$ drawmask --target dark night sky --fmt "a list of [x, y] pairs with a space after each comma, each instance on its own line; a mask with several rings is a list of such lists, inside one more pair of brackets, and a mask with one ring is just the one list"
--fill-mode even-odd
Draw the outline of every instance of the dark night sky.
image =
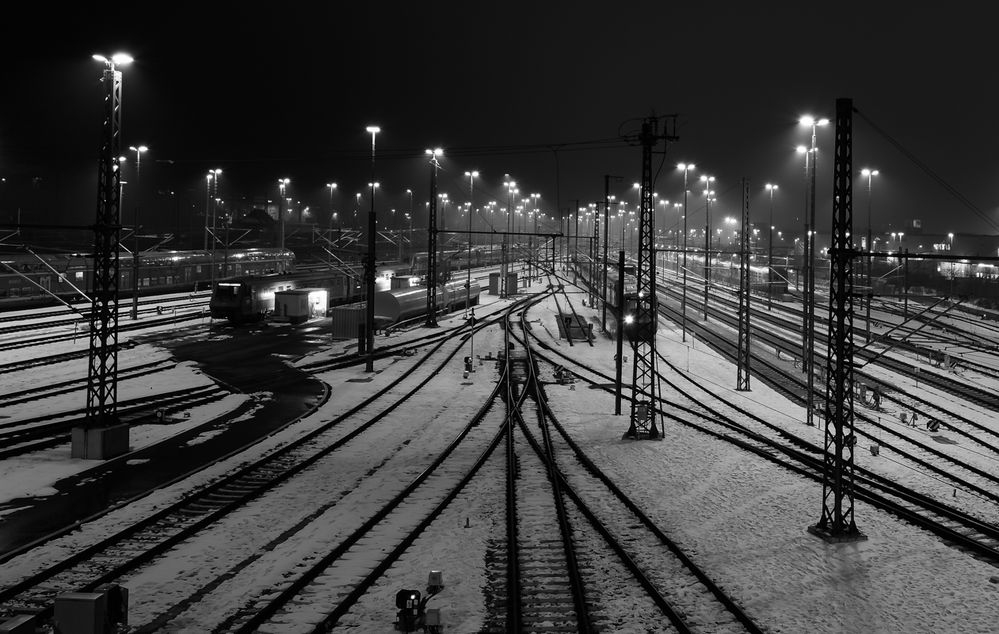
[[[910, 219], [921, 218], [926, 232], [999, 232], [994, 175], [999, 167], [991, 18], [955, 5], [887, 10], [860, 3], [741, 3], [736, 7], [657, 2], [619, 3], [360, 3], [352, 9], [341, 3], [279, 3], [260, 11], [254, 3], [144, 4], [99, 22], [94, 6], [59, 9], [59, 27], [52, 26], [54, 8], [23, 10], [2, 25], [5, 58], [0, 116], [0, 175], [6, 176], [0, 210], [7, 220], [14, 205], [24, 208], [24, 221], [92, 221], [96, 200], [96, 162], [100, 121], [100, 66], [90, 54], [127, 50], [137, 61], [124, 69], [124, 145], [144, 143], [152, 148], [143, 158], [143, 188], [187, 189], [189, 198], [203, 200], [205, 169], [222, 167], [224, 196], [276, 195], [276, 178], [291, 177], [294, 196], [326, 209], [325, 182], [340, 183], [339, 208], [346, 208], [368, 180], [370, 141], [364, 126], [379, 123], [377, 171], [386, 206], [406, 208], [405, 188], [414, 189], [418, 203], [427, 198], [428, 178], [422, 148], [441, 144], [451, 155], [444, 160], [440, 189], [461, 202], [468, 198], [464, 170], [479, 169], [476, 200], [502, 199], [503, 173], [510, 173], [525, 192], [541, 192], [545, 209], [602, 198], [604, 173], [624, 176], [617, 193], [634, 201], [631, 185], [640, 176], [640, 148], [574, 150], [567, 146], [556, 155], [542, 146], [614, 139], [651, 113], [679, 113], [679, 138], [655, 187], [663, 198], [677, 199], [682, 181], [672, 166], [685, 159], [718, 178], [719, 214], [738, 212], [740, 177], [752, 179], [754, 218], [769, 209], [763, 183], [777, 181], [776, 224], [798, 232], [804, 203], [803, 160], [793, 149], [809, 139], [797, 116], [808, 112], [833, 117], [836, 97], [853, 97], [855, 106], [984, 213], [984, 218], [959, 201], [859, 117], [854, 117], [854, 167], [873, 166], [882, 172], [874, 181], [874, 230], [898, 229]], [[833, 131], [831, 127], [819, 131], [819, 231], [829, 231]], [[857, 175], [854, 205], [858, 230], [866, 225], [866, 181]], [[691, 198], [691, 225], [704, 220], [699, 196]]]

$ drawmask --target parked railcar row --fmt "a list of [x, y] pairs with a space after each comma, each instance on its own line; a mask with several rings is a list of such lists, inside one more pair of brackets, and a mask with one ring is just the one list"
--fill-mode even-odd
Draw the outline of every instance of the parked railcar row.
[[[213, 279], [254, 274], [277, 273], [282, 274], [294, 270], [295, 256], [291, 250], [270, 248], [231, 249], [226, 257], [206, 251], [163, 251], [143, 253], [139, 256], [138, 279], [138, 293], [196, 290], [198, 286], [207, 287]], [[11, 307], [21, 305], [38, 305], [55, 295], [66, 301], [77, 300], [89, 295], [93, 287], [93, 255], [76, 253], [46, 254], [19, 253], [15, 254], [0, 254], [0, 304]], [[119, 290], [130, 293], [133, 287], [133, 270], [131, 264], [131, 254], [121, 253], [119, 257]]]
[[[502, 258], [502, 249], [498, 246], [480, 246], [471, 248], [471, 253], [466, 249], [452, 249], [441, 251], [438, 255], [438, 281], [441, 282], [449, 280], [453, 271], [501, 264]], [[409, 271], [410, 275], [419, 278], [421, 282], [426, 279], [428, 266], [428, 252], [419, 252], [413, 255]], [[512, 251], [508, 251], [508, 257], [512, 258]]]
[[360, 270], [326, 269], [322, 270], [265, 275], [254, 275], [228, 279], [217, 282], [210, 300], [210, 310], [212, 318], [226, 319], [234, 323], [259, 321], [275, 311], [277, 293], [292, 291], [304, 291], [304, 310], [308, 313], [317, 312], [323, 315], [333, 306], [362, 300], [366, 294]]

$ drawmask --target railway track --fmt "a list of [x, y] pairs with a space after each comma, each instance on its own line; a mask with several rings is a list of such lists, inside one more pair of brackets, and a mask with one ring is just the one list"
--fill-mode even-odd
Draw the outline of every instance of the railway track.
[[[74, 342], [78, 339], [85, 340], [89, 337], [87, 330], [77, 332], [47, 335], [30, 339], [22, 339], [9, 342], [0, 343], [0, 351], [7, 351], [65, 342]], [[173, 325], [204, 318], [208, 315], [204, 311], [134, 322], [118, 323], [118, 333], [124, 332], [139, 331], [145, 329]], [[20, 370], [46, 363], [43, 359], [9, 363], [0, 366], [0, 373]], [[87, 349], [78, 352], [55, 356], [69, 358], [76, 358], [88, 355]]]
[[[854, 427], [857, 436], [886, 448], [916, 465], [923, 470], [950, 481], [956, 486], [995, 503], [999, 501], [999, 473], [967, 462], [921, 440], [912, 434], [903, 432], [871, 416], [856, 412], [855, 419], [867, 425]], [[754, 352], [753, 359], [754, 373], [776, 389], [786, 394], [794, 401], [804, 405], [806, 401], [807, 383], [800, 375], [793, 374], [771, 360]], [[688, 327], [694, 330], [703, 341], [731, 360], [735, 359], [735, 344], [727, 337], [697, 322], [688, 321]], [[766, 329], [759, 328], [754, 331], [755, 339], [790, 355], [794, 353], [794, 346], [786, 339]], [[732, 317], [721, 310], [710, 309], [711, 316], [718, 321], [732, 326]], [[675, 321], [680, 318], [674, 309], [661, 302], [659, 310]], [[821, 404], [825, 393], [816, 387], [814, 402]], [[872, 428], [884, 434], [879, 437], [871, 433]], [[885, 440], [885, 435], [895, 438], [895, 443]], [[910, 449], [903, 449], [898, 442], [905, 443]], [[817, 355], [817, 363], [821, 363], [822, 355]], [[891, 385], [891, 389], [902, 392], [899, 388]]]
[[[0, 459], [7, 459], [58, 446], [70, 442], [72, 428], [85, 424], [85, 408], [71, 412], [60, 412], [17, 421], [7, 421], [0, 425], [0, 429], [9, 429], [0, 433]], [[227, 390], [215, 385], [198, 388], [180, 390], [119, 402], [118, 416], [121, 422], [135, 425], [145, 418], [152, 418], [155, 413], [170, 415], [219, 400], [229, 394]]]
[[[574, 526], [561, 519], [564, 550], [580, 561], [605, 561], [607, 554], [617, 559], [630, 574], [634, 588], [616, 590], [607, 602], [635, 601], [632, 609], [658, 608], [664, 620], [678, 631], [761, 631], [749, 615], [625, 493], [585, 455], [559, 422], [548, 402], [543, 381], [536, 373], [528, 387], [529, 398], [534, 402], [536, 422], [530, 423], [518, 412], [518, 425], [538, 458], [544, 461], [555, 498], [563, 497], [582, 522]], [[577, 621], [578, 631], [590, 631], [595, 618], [606, 624], [601, 602], [591, 599], [577, 602], [576, 612], [586, 617]], [[574, 535], [581, 534], [585, 527], [599, 535], [600, 549], [580, 549], [574, 542]], [[595, 582], [601, 575], [591, 571], [585, 584], [588, 593], [599, 595], [601, 584]], [[537, 370], [540, 365], [529, 343], [532, 339], [525, 330], [520, 340], [530, 352], [531, 366]], [[624, 625], [620, 617], [609, 625], [612, 629]], [[562, 594], [563, 611], [567, 612], [568, 597]], [[545, 360], [546, 371], [554, 372], [553, 363]], [[545, 507], [560, 509], [562, 501]], [[547, 622], [555, 615], [545, 615]]]
[[[103, 584], [112, 582], [158, 558], [172, 548], [214, 525], [338, 451], [355, 438], [373, 428], [391, 412], [412, 397], [445, 366], [461, 348], [466, 332], [456, 332], [450, 340], [442, 340], [430, 348], [419, 361], [430, 363], [432, 356], [434, 368], [430, 372], [417, 373], [423, 363], [416, 363], [399, 377], [356, 406], [290, 443], [208, 485], [186, 495], [181, 499], [97, 542], [81, 548], [71, 556], [45, 566], [0, 591], [0, 614], [8, 616], [21, 613], [37, 614], [40, 621], [52, 617], [52, 599], [61, 592], [91, 590]], [[8, 561], [21, 552], [4, 554], [2, 561]]]
[[[659, 405], [664, 415], [679, 424], [686, 425], [752, 452], [768, 460], [818, 482], [822, 481], [822, 449], [801, 438], [730, 403], [717, 393], [717, 386], [700, 384], [661, 357], [660, 362], [667, 363], [672, 376], [679, 376], [713, 399], [722, 402], [739, 417], [735, 418], [688, 395], [664, 374], [660, 379], [691, 401], [693, 406], [663, 402]], [[956, 547], [999, 566], [999, 526], [865, 469], [856, 468], [856, 497], [937, 535]], [[573, 367], [576, 375], [595, 388], [611, 391], [606, 385], [614, 382], [611, 377], [579, 363], [539, 341], [539, 345], [548, 349], [542, 356], [548, 360]], [[766, 432], [751, 428], [742, 422], [748, 418]]]
[[[9, 406], [21, 404], [75, 391], [87, 385], [87, 379], [82, 378], [56, 382], [16, 391], [11, 391], [0, 395], [0, 406]], [[118, 369], [118, 381], [128, 380], [150, 375], [176, 367], [177, 363], [169, 360], [161, 360]]]
[[[504, 437], [509, 426], [508, 419], [495, 407], [509, 383], [510, 373], [506, 363], [492, 392], [478, 411], [442, 452], [403, 489], [390, 497], [363, 523], [331, 549], [284, 581], [281, 587], [253, 599], [213, 629], [212, 633], [231, 632], [245, 633], [280, 628], [291, 620], [308, 622], [315, 632], [330, 631], [349, 610], [398, 559], [454, 499], [483, 466]], [[307, 599], [311, 596], [334, 597], [332, 602], [319, 607]], [[506, 310], [514, 311], [519, 302]], [[431, 509], [415, 513], [414, 509]]]

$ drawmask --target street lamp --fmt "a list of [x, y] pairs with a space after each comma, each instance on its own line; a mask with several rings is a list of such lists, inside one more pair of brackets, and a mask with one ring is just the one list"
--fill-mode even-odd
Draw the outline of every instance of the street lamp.
[[129, 146], [129, 150], [136, 153], [136, 201], [133, 214], [133, 242], [132, 265], [132, 282], [133, 290], [132, 302], [130, 318], [137, 321], [138, 313], [139, 273], [138, 248], [138, 224], [139, 202], [141, 195], [141, 154], [148, 151], [148, 147], [144, 145], [136, 146]]
[[278, 207], [278, 248], [283, 249], [285, 237], [283, 205], [285, 204], [286, 199], [285, 195], [287, 186], [290, 182], [289, 178], [277, 179], [280, 195]]
[[427, 251], [427, 286], [426, 327], [437, 327], [436, 315], [437, 253], [436, 243], [437, 239], [436, 217], [437, 193], [437, 179], [439, 164], [438, 158], [443, 155], [443, 148], [425, 149], [425, 154], [430, 157], [431, 176], [429, 201], [426, 203], [427, 207], [428, 226], [427, 235], [428, 242]]
[[[534, 227], [533, 231], [536, 235], [538, 231], [539, 201], [541, 196], [540, 193], [531, 193], [530, 197], [533, 203], [534, 211], [533, 210], [534, 222]], [[540, 261], [541, 257], [535, 257], [533, 249], [533, 240], [534, 236], [529, 236], [529, 250], [532, 260], [536, 261]], [[530, 285], [531, 282], [531, 270], [529, 266], [528, 276]], [[578, 216], [577, 218], [577, 235], [578, 233]], [[540, 279], [540, 268], [537, 271]], [[540, 251], [541, 242], [539, 239], [539, 249]], [[577, 248], [578, 246], [578, 234], [577, 236]]]
[[706, 322], [708, 318], [708, 302], [710, 278], [710, 203], [713, 193], [710, 189], [710, 184], [716, 179], [712, 176], [702, 175], [699, 180], [704, 183], [705, 188], [704, 191], [706, 216], [705, 221], [705, 242], [704, 265], [704, 318]]
[[682, 342], [686, 342], [686, 331], [685, 327], [686, 313], [687, 260], [687, 239], [688, 235], [687, 222], [687, 201], [688, 189], [687, 184], [688, 176], [688, 172], [694, 170], [696, 166], [692, 163], [678, 163], [677, 168], [683, 171], [683, 241], [682, 264], [682, 287], [681, 310]]
[[860, 173], [867, 178], [868, 197], [866, 250], [868, 251], [866, 283], [868, 288], [867, 291], [866, 314], [867, 322], [865, 342], [870, 342], [871, 338], [870, 331], [870, 317], [872, 294], [873, 294], [872, 281], [873, 255], [871, 255], [872, 247], [872, 183], [873, 177], [879, 175], [879, 170], [866, 168], [863, 168]]
[[769, 229], [768, 238], [768, 274], [767, 278], [768, 282], [768, 310], [772, 310], [773, 286], [773, 233], [774, 229], [773, 220], [773, 201], [774, 193], [780, 188], [775, 184], [768, 183], [764, 186], [769, 193], [770, 201]]
[[326, 184], [326, 186], [329, 190], [329, 215], [328, 232], [326, 237], [326, 241], [329, 246], [328, 259], [328, 266], [332, 268], [332, 262], [334, 243], [332, 238], [334, 221], [337, 215], [333, 207], [333, 200], [334, 192], [338, 186], [336, 182], [331, 182]]
[[[413, 193], [411, 189], [407, 188], [405, 191], [409, 198], [409, 210], [407, 218], [409, 225], [409, 234], [410, 246], [412, 246], [413, 236], [412, 224], [413, 220], [414, 211], [413, 204]], [[401, 243], [401, 237], [400, 240]]]
[[[474, 179], [479, 176], [479, 172], [475, 170], [463, 173], [469, 180], [470, 186], [468, 224], [468, 260], [466, 264], [467, 273], [466, 286], [466, 292], [465, 315], [467, 316], [470, 306], [470, 276], [472, 257], [471, 247], [472, 215], [474, 208]], [[472, 316], [474, 321], [474, 309], [472, 309]]]
[[[799, 119], [799, 124], [811, 127], [811, 143], [806, 155], [806, 181], [808, 212], [806, 217], [805, 248], [806, 253], [805, 262], [807, 269], [804, 292], [802, 365], [807, 377], [806, 398], [806, 424], [810, 426], [814, 424], [813, 390], [814, 384], [814, 353], [815, 261], [815, 216], [817, 148], [816, 139], [818, 126], [827, 126], [829, 122], [827, 118], [816, 119], [811, 116], [804, 116]], [[809, 165], [809, 153], [811, 157], [810, 176], [808, 172]]]
[[[217, 238], [215, 233], [216, 231], [216, 216], [218, 205], [218, 200], [219, 180], [223, 170], [219, 168], [208, 170], [209, 178], [208, 185], [210, 189], [209, 197], [205, 204], [211, 206], [211, 227], [206, 233], [210, 235], [211, 241], [211, 266], [210, 281], [212, 288], [214, 288], [215, 276], [215, 259]], [[208, 209], [206, 205], [206, 214], [208, 213]], [[208, 219], [206, 215], [206, 224]]]
[[501, 297], [507, 297], [510, 293], [507, 282], [509, 268], [508, 257], [508, 245], [509, 235], [512, 230], [513, 215], [513, 198], [516, 191], [516, 181], [510, 179], [509, 174], [505, 174], [505, 179], [503, 183], [507, 190], [508, 194], [507, 219], [507, 225], [501, 249], [502, 250], [501, 267], [501, 278], [500, 282], [501, 290]]
[[374, 203], [376, 185], [375, 172], [375, 148], [376, 136], [380, 131], [379, 126], [371, 125], [366, 127], [366, 131], [371, 134], [371, 172], [370, 189], [371, 197], [368, 220], [368, 246], [366, 266], [367, 288], [366, 333], [366, 372], [373, 372], [374, 349], [374, 305], [376, 266], [376, 251], [375, 247], [376, 233], [376, 221]]

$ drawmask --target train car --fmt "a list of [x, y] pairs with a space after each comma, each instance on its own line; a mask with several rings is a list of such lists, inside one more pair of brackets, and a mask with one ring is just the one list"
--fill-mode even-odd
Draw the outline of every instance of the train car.
[[315, 271], [257, 276], [251, 276], [222, 280], [216, 283], [210, 301], [211, 318], [226, 319], [233, 323], [255, 322], [263, 319], [274, 310], [275, 292], [307, 288], [326, 291], [326, 307], [360, 300], [364, 298], [365, 290], [358, 274], [328, 269], [324, 271]]
[[[487, 246], [472, 247], [470, 255], [468, 249], [451, 249], [438, 253], [438, 277], [445, 280], [450, 279], [454, 271], [469, 268], [475, 268], [498, 265], [502, 260], [502, 250], [498, 245], [493, 247]], [[412, 259], [409, 271], [410, 275], [424, 281], [427, 275], [428, 267], [428, 254], [424, 252], [417, 252]]]
[[[159, 251], [140, 254], [138, 272], [138, 291], [140, 295], [150, 293], [195, 290], [200, 286], [207, 286], [211, 280], [231, 276], [271, 273], [287, 273], [294, 270], [295, 254], [287, 249], [246, 248], [229, 250], [228, 255], [218, 250], [214, 255], [207, 251]], [[38, 305], [54, 302], [52, 294], [66, 301], [77, 301], [90, 294], [93, 282], [93, 257], [88, 254], [0, 254], [0, 305], [12, 307]], [[119, 292], [130, 297], [133, 287], [132, 255], [128, 253], [119, 253]]]
[[[427, 298], [427, 287], [411, 287], [394, 289], [375, 293], [374, 313], [376, 323], [382, 328], [411, 318], [426, 314]], [[481, 288], [474, 279], [466, 291], [465, 281], [454, 281], [444, 284], [437, 292], [437, 309], [439, 310], [466, 305], [466, 300], [469, 305], [478, 305]]]

